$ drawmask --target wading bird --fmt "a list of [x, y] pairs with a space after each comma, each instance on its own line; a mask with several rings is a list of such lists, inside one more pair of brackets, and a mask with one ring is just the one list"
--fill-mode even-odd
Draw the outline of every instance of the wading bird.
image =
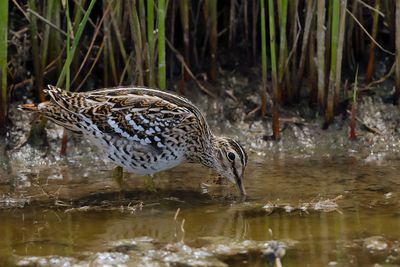
[[247, 163], [248, 157], [242, 146], [233, 139], [217, 136], [212, 133], [204, 117], [196, 106], [187, 99], [167, 92], [154, 89], [138, 87], [124, 87], [98, 90], [80, 93], [69, 92], [49, 85], [45, 91], [50, 97], [50, 101], [44, 102], [38, 105], [30, 104], [21, 105], [20, 109], [32, 112], [36, 112], [71, 131], [83, 135], [98, 147], [105, 152], [109, 159], [129, 172], [141, 175], [152, 175], [158, 172], [172, 168], [184, 162], [200, 163], [212, 169], [236, 185], [242, 197], [246, 194], [242, 179]]

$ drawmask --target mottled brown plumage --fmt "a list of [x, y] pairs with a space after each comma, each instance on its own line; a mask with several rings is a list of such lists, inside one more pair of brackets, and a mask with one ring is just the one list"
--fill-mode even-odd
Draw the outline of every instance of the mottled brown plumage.
[[58, 124], [72, 131], [83, 135], [104, 151], [111, 160], [128, 171], [142, 175], [155, 173], [178, 165], [184, 161], [193, 162], [199, 162], [213, 169], [219, 174], [224, 176], [237, 185], [241, 194], [245, 195], [242, 178], [247, 162], [247, 155], [242, 147], [235, 141], [229, 138], [219, 137], [212, 134], [207, 123], [198, 108], [185, 98], [166, 92], [154, 89], [138, 87], [124, 87], [98, 90], [82, 93], [72, 93], [49, 85], [47, 92], [51, 97], [50, 101], [39, 104], [37, 107], [31, 104], [22, 105], [21, 109], [32, 112], [37, 112]]

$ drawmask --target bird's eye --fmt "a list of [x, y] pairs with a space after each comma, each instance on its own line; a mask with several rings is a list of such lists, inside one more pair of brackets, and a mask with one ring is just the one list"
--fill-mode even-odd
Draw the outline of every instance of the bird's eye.
[[227, 155], [229, 160], [231, 160], [231, 161], [235, 160], [235, 154], [231, 152], [230, 151]]

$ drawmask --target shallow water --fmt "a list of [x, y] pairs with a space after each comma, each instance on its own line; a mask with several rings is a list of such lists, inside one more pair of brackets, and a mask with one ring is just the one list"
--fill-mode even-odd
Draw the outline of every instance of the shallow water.
[[153, 179], [125, 174], [122, 184], [113, 179], [110, 167], [99, 162], [83, 164], [77, 160], [59, 160], [52, 164], [46, 162], [35, 165], [34, 171], [14, 163], [11, 175], [0, 173], [0, 265], [41, 266], [99, 265], [156, 266], [268, 266], [262, 256], [271, 240], [276, 240], [285, 247], [286, 253], [282, 260], [283, 266], [371, 266], [376, 263], [386, 266], [400, 266], [400, 161], [390, 160], [370, 163], [350, 157], [321, 157], [270, 159], [253, 158], [247, 170], [245, 184], [249, 198], [244, 202], [237, 201], [235, 188], [228, 185], [215, 185], [209, 171], [199, 166], [185, 165], [158, 175]]

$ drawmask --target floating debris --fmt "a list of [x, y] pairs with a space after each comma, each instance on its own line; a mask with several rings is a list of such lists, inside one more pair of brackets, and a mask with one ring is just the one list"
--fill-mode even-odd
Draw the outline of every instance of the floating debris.
[[115, 203], [111, 201], [105, 201], [103, 202], [102, 202], [98, 205], [87, 205], [79, 207], [75, 207], [69, 208], [64, 211], [65, 213], [76, 212], [97, 211], [106, 211], [104, 210], [110, 211], [114, 210], [122, 212], [129, 212], [134, 213], [134, 212], [142, 210], [143, 206], [143, 202], [134, 202], [136, 203], [131, 202], [126, 205], [115, 205]]
[[283, 211], [288, 213], [297, 212], [295, 211], [303, 212], [318, 211], [325, 212], [329, 212], [336, 211], [341, 213], [338, 206], [337, 201], [343, 199], [343, 195], [340, 195], [332, 199], [325, 199], [313, 200], [309, 202], [303, 202], [299, 204], [295, 205], [288, 204], [286, 203], [284, 204], [269, 202], [262, 207], [270, 214], [277, 211]]
[[22, 208], [29, 204], [31, 199], [28, 197], [17, 197], [3, 196], [1, 197], [0, 198], [0, 208], [7, 208], [5, 209], [12, 208]]

